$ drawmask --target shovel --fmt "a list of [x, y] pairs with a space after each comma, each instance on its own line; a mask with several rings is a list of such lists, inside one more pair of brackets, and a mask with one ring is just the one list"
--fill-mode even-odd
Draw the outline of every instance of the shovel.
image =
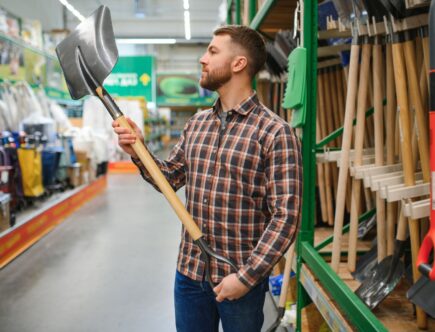
[[[101, 5], [92, 15], [78, 25], [76, 29], [56, 47], [56, 52], [66, 79], [69, 91], [73, 99], [79, 99], [87, 95], [97, 96], [102, 102], [112, 117], [116, 121], [124, 128], [132, 129], [121, 111], [113, 99], [102, 86], [104, 80], [110, 73], [118, 60], [118, 53], [115, 41], [109, 8]], [[214, 288], [210, 271], [210, 256], [229, 265], [237, 272], [238, 268], [234, 262], [216, 253], [208, 246], [202, 233], [166, 179], [141, 141], [137, 140], [132, 146], [135, 151], [157, 185], [169, 202], [189, 234], [201, 250], [206, 270], [207, 279], [212, 288]]]

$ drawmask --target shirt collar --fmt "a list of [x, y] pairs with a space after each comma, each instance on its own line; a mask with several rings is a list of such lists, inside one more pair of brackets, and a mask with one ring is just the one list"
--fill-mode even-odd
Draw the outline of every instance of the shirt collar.
[[[258, 97], [256, 92], [254, 91], [250, 96], [234, 107], [235, 108], [230, 111], [234, 111], [242, 115], [246, 115], [248, 114], [256, 107], [260, 104]], [[217, 114], [217, 113], [221, 111], [221, 107], [220, 98], [218, 98], [213, 105], [213, 112]]]

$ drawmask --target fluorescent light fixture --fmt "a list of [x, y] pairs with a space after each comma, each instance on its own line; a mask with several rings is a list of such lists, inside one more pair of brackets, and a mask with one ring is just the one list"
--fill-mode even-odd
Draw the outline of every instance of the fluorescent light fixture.
[[189, 10], [190, 6], [189, 5], [189, 0], [183, 0], [184, 11], [185, 10]]
[[85, 20], [85, 17], [77, 10], [66, 0], [59, 0], [59, 2], [63, 5], [75, 16], [81, 21]]
[[191, 34], [190, 17], [190, 12], [187, 10], [184, 11], [184, 15], [185, 33], [185, 38], [186, 40], [190, 40], [191, 38]]
[[174, 44], [176, 43], [176, 39], [170, 38], [117, 38], [116, 41], [119, 44]]

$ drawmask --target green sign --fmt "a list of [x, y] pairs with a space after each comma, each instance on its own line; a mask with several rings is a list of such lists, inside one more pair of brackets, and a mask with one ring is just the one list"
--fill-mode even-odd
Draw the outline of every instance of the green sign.
[[143, 96], [148, 102], [155, 102], [155, 69], [154, 71], [155, 61], [153, 56], [129, 56], [127, 57], [120, 57], [112, 72], [104, 82], [104, 85], [108, 92], [115, 96], [127, 97], [128, 96]]
[[157, 76], [157, 106], [199, 106], [197, 107], [205, 106], [211, 106], [217, 98], [217, 94], [205, 89], [201, 88], [199, 84], [199, 74], [189, 74], [167, 73], [159, 73]]

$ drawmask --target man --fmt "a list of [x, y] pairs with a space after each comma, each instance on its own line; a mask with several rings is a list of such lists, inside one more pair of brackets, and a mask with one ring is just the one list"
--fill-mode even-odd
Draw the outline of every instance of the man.
[[[294, 240], [299, 226], [302, 188], [302, 171], [300, 144], [294, 132], [287, 123], [260, 103], [252, 87], [252, 80], [264, 64], [266, 56], [264, 41], [256, 31], [244, 26], [226, 26], [216, 30], [207, 50], [200, 60], [202, 67], [200, 85], [204, 88], [218, 92], [219, 97], [212, 109], [197, 113], [186, 124], [180, 139], [166, 161], [153, 158], [175, 191], [185, 185], [187, 209], [203, 233], [208, 244], [219, 254], [230, 258], [237, 263], [239, 270], [235, 274], [228, 265], [212, 259], [211, 268], [212, 281], [217, 285], [213, 290], [205, 280], [204, 264], [200, 256], [201, 252], [183, 227], [177, 267], [174, 294], [177, 332], [203, 331], [207, 332], [218, 331], [219, 320], [226, 332], [251, 332], [260, 331], [264, 320], [263, 307], [268, 286], [268, 276], [273, 266], [282, 256]], [[119, 144], [132, 158], [141, 171], [143, 177], [159, 190], [131, 147], [137, 138], [143, 140], [138, 128], [130, 120], [135, 132], [124, 129], [113, 123], [114, 129], [119, 136]]]

